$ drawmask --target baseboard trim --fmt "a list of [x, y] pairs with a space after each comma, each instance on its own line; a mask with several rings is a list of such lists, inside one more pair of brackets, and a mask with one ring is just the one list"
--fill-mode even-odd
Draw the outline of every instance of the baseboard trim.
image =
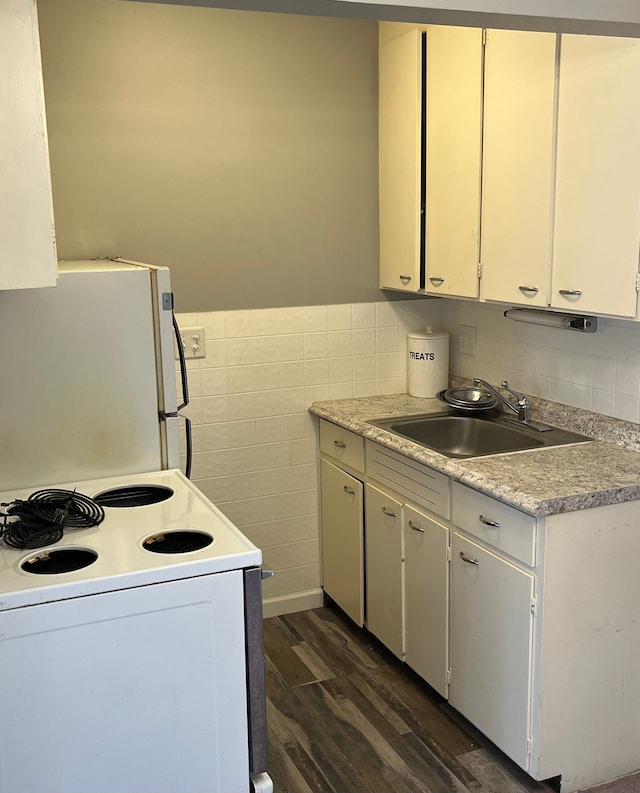
[[263, 615], [265, 618], [278, 616], [285, 614], [317, 608], [323, 606], [323, 592], [321, 588], [317, 588], [310, 590], [282, 595], [263, 600]]

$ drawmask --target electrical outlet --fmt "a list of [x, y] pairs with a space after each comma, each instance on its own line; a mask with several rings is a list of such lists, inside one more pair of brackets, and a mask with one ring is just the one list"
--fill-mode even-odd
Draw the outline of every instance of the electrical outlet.
[[[205, 349], [205, 336], [204, 327], [191, 327], [187, 328], [181, 328], [180, 333], [182, 341], [184, 353], [187, 360], [199, 358], [204, 358], [206, 354]], [[175, 354], [176, 360], [179, 356], [176, 349]]]
[[470, 355], [475, 355], [476, 347], [476, 326], [460, 325], [458, 335], [458, 353]]

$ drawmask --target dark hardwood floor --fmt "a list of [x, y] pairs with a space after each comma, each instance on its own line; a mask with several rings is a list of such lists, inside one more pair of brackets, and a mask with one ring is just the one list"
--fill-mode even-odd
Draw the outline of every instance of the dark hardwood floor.
[[269, 743], [269, 770], [276, 793], [515, 793], [551, 793], [555, 788], [533, 781], [502, 754], [409, 669], [384, 648], [374, 637], [358, 628], [337, 608], [326, 607], [265, 620], [265, 641]]

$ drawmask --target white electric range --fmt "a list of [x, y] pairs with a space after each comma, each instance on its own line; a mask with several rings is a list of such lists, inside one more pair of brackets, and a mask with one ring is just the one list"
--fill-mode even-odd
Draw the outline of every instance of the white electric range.
[[[99, 504], [98, 524], [89, 528], [64, 528], [62, 538], [45, 547], [22, 549], [9, 546], [6, 532], [0, 545], [0, 663], [6, 684], [0, 687], [0, 793], [246, 793], [273, 789], [266, 769], [260, 551], [176, 469], [159, 472], [60, 484], [55, 489], [74, 490]], [[0, 493], [1, 512], [10, 512], [17, 500], [27, 500], [35, 488]], [[4, 520], [9, 528], [16, 517]]]

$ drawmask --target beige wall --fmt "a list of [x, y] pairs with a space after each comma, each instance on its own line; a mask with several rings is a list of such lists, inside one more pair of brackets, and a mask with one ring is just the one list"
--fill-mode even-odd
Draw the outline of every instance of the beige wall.
[[374, 21], [337, 19], [121, 2], [117, 0], [38, 0], [56, 221], [60, 258], [114, 255], [171, 266], [178, 311], [209, 311], [375, 301], [384, 298], [377, 286], [377, 27]]

